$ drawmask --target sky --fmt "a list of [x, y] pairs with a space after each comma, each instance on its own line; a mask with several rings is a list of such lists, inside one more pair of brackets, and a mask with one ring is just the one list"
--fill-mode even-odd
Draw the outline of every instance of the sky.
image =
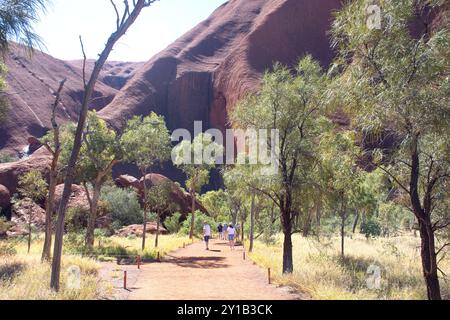
[[[82, 58], [79, 39], [81, 34], [88, 59], [94, 59], [101, 52], [107, 39], [115, 27], [116, 17], [114, 10], [109, 0], [52, 0], [46, 14], [41, 14], [41, 20], [35, 27], [36, 33], [41, 36], [46, 47], [45, 52], [57, 58], [65, 60], [76, 60]], [[159, 0], [148, 8], [144, 9], [138, 19], [128, 32], [116, 45], [109, 59], [113, 61], [146, 61], [169, 45], [181, 36], [206, 18], [226, 0]], [[115, 0], [119, 8], [123, 4], [123, 0]]]

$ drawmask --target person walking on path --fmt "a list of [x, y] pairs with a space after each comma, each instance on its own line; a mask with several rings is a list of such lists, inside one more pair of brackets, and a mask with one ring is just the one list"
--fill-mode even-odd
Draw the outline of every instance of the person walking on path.
[[236, 231], [232, 224], [230, 224], [227, 229], [228, 237], [229, 242], [231, 250], [234, 250], [235, 244], [235, 237]]
[[209, 241], [211, 237], [211, 227], [205, 220], [203, 228], [204, 239], [206, 247], [206, 250], [209, 250]]
[[217, 228], [219, 237], [219, 240], [223, 240], [223, 225], [220, 223]]

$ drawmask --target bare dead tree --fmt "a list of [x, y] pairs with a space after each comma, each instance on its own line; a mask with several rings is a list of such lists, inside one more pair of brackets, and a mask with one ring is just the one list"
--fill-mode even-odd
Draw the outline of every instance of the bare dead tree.
[[52, 106], [52, 114], [51, 119], [53, 134], [53, 147], [48, 143], [43, 143], [44, 147], [51, 153], [52, 157], [49, 180], [49, 188], [46, 200], [45, 237], [41, 261], [50, 261], [51, 254], [52, 232], [52, 217], [54, 209], [55, 193], [59, 171], [58, 173], [58, 163], [61, 151], [60, 138], [60, 129], [56, 119], [56, 111], [61, 99], [61, 93], [67, 80], [65, 79], [60, 82], [59, 88], [56, 93], [54, 104]]
[[[136, 20], [144, 8], [149, 6], [158, 0], [133, 0], [130, 6], [129, 0], [124, 0], [125, 7], [121, 16], [117, 7], [113, 0], [110, 1], [113, 6], [116, 13], [116, 31], [111, 34], [104, 48], [94, 66], [88, 82], [84, 78], [84, 95], [77, 126], [71, 155], [67, 166], [63, 193], [58, 211], [58, 218], [56, 227], [54, 252], [53, 257], [50, 287], [55, 291], [59, 291], [60, 287], [60, 274], [62, 253], [64, 230], [64, 222], [67, 206], [71, 192], [72, 183], [74, 182], [75, 169], [82, 143], [82, 137], [86, 121], [88, 111], [94, 88], [101, 70], [118, 40], [123, 36]], [[84, 57], [84, 67], [85, 65], [86, 57]], [[82, 72], [85, 76], [85, 71]]]

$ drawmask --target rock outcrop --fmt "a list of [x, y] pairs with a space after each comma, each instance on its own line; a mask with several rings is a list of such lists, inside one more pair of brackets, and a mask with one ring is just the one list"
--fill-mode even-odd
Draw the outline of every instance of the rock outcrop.
[[144, 65], [108, 106], [100, 111], [101, 115], [116, 127], [122, 126], [122, 119], [137, 115], [146, 115], [152, 110], [165, 116], [170, 129], [183, 128], [192, 130], [194, 120], [202, 121], [205, 129], [211, 128], [226, 129], [228, 122], [227, 113], [243, 95], [258, 90], [263, 72], [271, 67], [276, 60], [290, 66], [295, 64], [300, 57], [306, 54], [311, 54], [325, 66], [331, 62], [333, 55], [327, 33], [331, 25], [332, 11], [340, 7], [341, 0], [310, 1], [306, 0], [230, 0], [215, 11], [209, 18], [187, 33]]
[[[122, 237], [136, 236], [139, 237], [143, 235], [143, 226], [144, 225], [141, 224], [137, 225], [132, 225], [125, 227], [121, 229], [116, 232], [116, 235]], [[153, 222], [149, 222], [146, 226], [146, 233], [152, 234], [156, 234], [158, 229], [157, 228], [157, 224]], [[169, 233], [163, 226], [159, 226], [159, 233], [162, 234], [167, 234]]]
[[0, 184], [0, 208], [2, 209], [8, 207], [10, 204], [11, 198], [11, 194], [9, 190], [3, 185]]
[[[145, 179], [147, 188], [164, 183], [169, 183], [171, 186], [171, 200], [179, 206], [179, 212], [186, 216], [191, 212], [192, 198], [190, 194], [181, 189], [179, 185], [172, 181], [168, 178], [162, 175], [158, 174], [148, 174]], [[143, 195], [144, 185], [144, 177], [139, 180], [133, 177], [128, 175], [123, 176], [119, 176], [115, 181], [118, 186], [122, 188], [134, 188], [138, 193], [142, 199]], [[208, 214], [207, 210], [203, 206], [196, 198], [196, 209], [206, 214]]]
[[43, 230], [45, 226], [45, 210], [33, 201], [28, 199], [25, 199], [20, 201], [13, 206], [13, 213], [11, 221], [22, 230], [26, 230], [31, 217], [31, 223], [33, 227], [38, 229]]
[[16, 193], [18, 185], [19, 177], [24, 174], [28, 172], [33, 170], [37, 170], [41, 172], [47, 178], [50, 170], [51, 162], [51, 154], [44, 148], [40, 148], [33, 154], [29, 157], [16, 162], [0, 164], [0, 184], [6, 187], [9, 191], [11, 195]]
[[[68, 208], [81, 208], [86, 210], [90, 210], [89, 201], [85, 191], [83, 187], [79, 186], [80, 185], [73, 184], [71, 190], [72, 188], [72, 192], [68, 203]], [[56, 186], [55, 195], [55, 208], [58, 208], [61, 201], [62, 195], [64, 189], [64, 185], [63, 184]]]
[[[76, 61], [67, 62], [52, 57], [37, 50], [31, 57], [21, 46], [11, 45], [11, 52], [5, 56], [5, 63], [8, 70], [6, 81], [8, 85], [6, 94], [9, 104], [9, 111], [5, 122], [0, 125], [0, 150], [9, 153], [20, 153], [27, 145], [28, 136], [42, 137], [51, 126], [51, 106], [54, 101], [56, 92], [62, 79], [67, 79], [61, 98], [61, 104], [57, 111], [57, 119], [59, 123], [77, 120], [83, 96], [82, 73], [82, 61]], [[90, 107], [98, 111], [110, 103], [120, 88], [124, 86], [140, 65], [140, 63], [108, 62], [99, 78]], [[87, 73], [91, 72], [93, 63], [88, 60]]]

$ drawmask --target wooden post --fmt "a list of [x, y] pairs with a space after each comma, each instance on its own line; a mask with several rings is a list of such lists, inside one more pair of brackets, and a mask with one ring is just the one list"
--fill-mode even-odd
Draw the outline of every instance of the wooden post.
[[186, 244], [184, 242], [183, 244], [183, 248], [186, 248]]
[[157, 257], [157, 261], [160, 262], [160, 253], [158, 250]]
[[244, 249], [243, 254], [243, 260], [246, 260], [246, 252]]
[[268, 268], [268, 283], [271, 284], [271, 270], [272, 269]]
[[137, 265], [138, 269], [140, 269], [141, 263], [141, 257], [139, 256], [137, 256]]
[[127, 271], [124, 271], [124, 288], [126, 291], [127, 287]]

